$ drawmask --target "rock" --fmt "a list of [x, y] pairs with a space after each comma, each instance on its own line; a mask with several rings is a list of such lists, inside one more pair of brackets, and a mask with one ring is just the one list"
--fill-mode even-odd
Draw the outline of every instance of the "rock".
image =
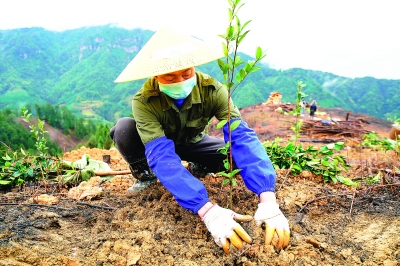
[[267, 105], [274, 104], [280, 104], [281, 102], [282, 97], [281, 93], [277, 92], [271, 92], [269, 98], [268, 98], [266, 103]]
[[102, 187], [93, 186], [88, 182], [84, 181], [80, 183], [78, 187], [74, 187], [69, 190], [68, 194], [68, 198], [77, 200], [78, 198], [79, 200], [86, 199], [92, 199], [101, 196], [102, 192]]
[[136, 265], [139, 260], [141, 256], [141, 254], [135, 251], [136, 252], [129, 252], [127, 256], [127, 264], [126, 264], [127, 266]]
[[37, 197], [33, 198], [33, 202], [38, 203], [36, 204], [50, 205], [54, 205], [58, 203], [58, 198], [51, 195], [43, 194], [42, 194]]
[[343, 257], [344, 258], [346, 259], [352, 255], [352, 251], [349, 247], [349, 249], [343, 249], [340, 253]]

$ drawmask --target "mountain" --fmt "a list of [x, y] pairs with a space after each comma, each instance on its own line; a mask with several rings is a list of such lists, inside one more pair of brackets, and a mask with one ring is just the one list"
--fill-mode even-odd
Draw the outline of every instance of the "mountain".
[[[0, 108], [19, 108], [28, 104], [33, 105], [47, 102], [56, 105], [65, 105], [75, 113], [98, 120], [116, 121], [119, 117], [131, 115], [131, 96], [140, 88], [144, 80], [114, 85], [114, 80], [155, 32], [139, 29], [128, 30], [107, 25], [57, 32], [49, 31], [42, 28], [28, 28], [9, 30], [0, 30]], [[282, 93], [284, 102], [295, 102], [297, 83], [300, 80], [307, 85], [302, 91], [307, 94], [306, 101], [316, 99], [321, 107], [328, 108], [340, 107], [346, 110], [363, 113], [381, 118], [400, 117], [399, 101], [400, 80], [377, 79], [370, 77], [352, 79], [324, 72], [296, 68], [283, 71], [273, 69], [264, 64], [261, 70], [247, 77], [245, 81], [232, 95], [237, 106], [242, 108], [265, 102], [271, 92], [276, 91]], [[217, 64], [214, 62], [198, 67], [199, 70], [206, 72], [222, 81], [222, 75]], [[251, 55], [239, 54], [245, 60], [252, 60]]]

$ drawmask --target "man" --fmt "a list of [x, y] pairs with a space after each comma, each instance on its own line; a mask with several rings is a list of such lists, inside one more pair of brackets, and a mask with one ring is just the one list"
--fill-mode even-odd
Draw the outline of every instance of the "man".
[[[137, 180], [129, 190], [133, 192], [143, 190], [158, 179], [173, 196], [181, 206], [198, 214], [214, 238], [215, 242], [228, 254], [230, 243], [239, 249], [243, 247], [243, 240], [250, 243], [251, 238], [236, 221], [246, 220], [245, 216], [211, 203], [204, 185], [185, 168], [181, 162], [183, 160], [200, 164], [215, 172], [224, 170], [222, 161], [227, 157], [216, 150], [225, 146], [224, 140], [204, 134], [204, 129], [213, 117], [225, 121], [228, 117], [228, 91], [220, 82], [203, 73], [195, 71], [194, 67], [223, 57], [223, 53], [218, 49], [190, 36], [183, 35], [170, 29], [159, 29], [122, 72], [115, 82], [125, 82], [150, 77], [133, 98], [133, 118], [121, 118], [111, 130], [110, 134], [122, 156], [129, 164], [133, 175]], [[239, 127], [232, 131], [232, 153], [235, 164], [241, 171], [245, 185], [261, 198], [254, 218], [258, 224], [266, 223], [266, 244], [270, 244], [276, 231], [279, 238], [277, 249], [288, 246], [290, 235], [288, 221], [280, 210], [276, 200], [274, 191], [276, 175], [272, 165], [265, 151], [255, 133], [242, 119], [238, 109], [229, 98], [231, 109], [231, 120], [241, 120]], [[223, 128], [225, 141], [229, 138], [227, 125]]]
[[313, 100], [310, 106], [310, 116], [313, 120], [314, 118], [315, 113], [317, 110], [317, 105], [316, 100]]

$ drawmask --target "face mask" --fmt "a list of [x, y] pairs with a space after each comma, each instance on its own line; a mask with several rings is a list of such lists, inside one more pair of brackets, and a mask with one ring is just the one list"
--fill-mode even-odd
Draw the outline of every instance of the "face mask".
[[185, 99], [191, 92], [196, 84], [196, 75], [193, 76], [193, 77], [181, 82], [169, 84], [165, 84], [158, 82], [161, 93], [162, 92], [174, 99]]

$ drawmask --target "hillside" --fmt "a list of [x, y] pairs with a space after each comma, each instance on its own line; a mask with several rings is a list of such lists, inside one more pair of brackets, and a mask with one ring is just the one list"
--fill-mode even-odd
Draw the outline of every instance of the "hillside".
[[[370, 132], [377, 132], [379, 135], [387, 137], [391, 127], [391, 123], [385, 120], [363, 114], [349, 112], [340, 108], [320, 108], [318, 113], [315, 117], [315, 119], [311, 119], [307, 113], [300, 117], [304, 122], [303, 128], [300, 141], [304, 142], [323, 141], [327, 142], [336, 141], [346, 141], [350, 139], [353, 141], [360, 141], [363, 134]], [[295, 108], [295, 104], [277, 104], [273, 105], [259, 104], [250, 107], [242, 108], [240, 111], [244, 120], [248, 123], [249, 126], [255, 130], [258, 136], [261, 141], [272, 140], [278, 137], [285, 139], [289, 136], [294, 134], [290, 128], [296, 120], [295, 116], [291, 115], [282, 115], [275, 111], [278, 108], [282, 108], [289, 112]], [[326, 125], [325, 129], [339, 129], [337, 130], [325, 130], [324, 134], [319, 133], [317, 129], [313, 133], [306, 125], [322, 125], [321, 120], [329, 119], [329, 116], [339, 122], [335, 125]], [[215, 130], [216, 120], [209, 129], [211, 134], [222, 137], [222, 130]], [[343, 130], [348, 129], [348, 124], [353, 130], [354, 134], [343, 134]], [[345, 120], [348, 113], [348, 121]]]
[[[80, 143], [80, 142], [77, 138], [69, 136], [65, 134], [60, 130], [48, 124], [44, 124], [44, 128], [48, 133], [50, 139], [58, 144], [58, 145], [64, 152], [72, 150], [77, 148]], [[17, 121], [23, 125], [27, 130], [31, 130], [29, 128], [30, 125], [37, 125], [37, 119], [32, 119], [29, 124], [25, 122], [24, 122], [22, 118], [18, 118]]]
[[[47, 102], [56, 105], [65, 105], [76, 114], [102, 121], [114, 122], [122, 116], [130, 116], [132, 95], [141, 87], [142, 81], [122, 84], [113, 84], [114, 80], [152, 35], [151, 31], [139, 29], [128, 30], [111, 26], [97, 26], [59, 32], [54, 32], [39, 28], [30, 28], [0, 31], [0, 108], [18, 109], [27, 104], [41, 104]], [[362, 113], [385, 119], [389, 118], [400, 117], [400, 111], [398, 107], [400, 80], [388, 80], [369, 77], [352, 79], [324, 72], [307, 70], [298, 68], [282, 71], [273, 69], [264, 64], [261, 70], [248, 77], [242, 85], [233, 95], [236, 105], [242, 108], [252, 106], [264, 102], [272, 91], [279, 91], [283, 96], [283, 102], [294, 102], [297, 84], [300, 79], [306, 86], [303, 92], [308, 95], [305, 100], [309, 102], [315, 98], [323, 108], [340, 108], [354, 112]], [[197, 68], [221, 80], [221, 72], [215, 62]], [[240, 54], [243, 60], [253, 60], [251, 55]]]
[[[348, 135], [340, 135], [341, 131], [337, 132], [327, 133], [322, 135], [316, 132], [312, 135], [309, 134], [309, 130], [304, 128], [300, 141], [307, 142], [317, 141], [321, 142], [340, 141], [347, 141], [347, 138], [360, 143], [362, 135], [368, 132], [376, 132], [381, 136], [387, 137], [391, 127], [391, 123], [385, 120], [363, 114], [349, 112], [340, 108], [320, 108], [321, 115], [317, 115], [314, 121], [306, 114], [300, 118], [306, 123], [311, 123], [317, 125], [321, 124], [318, 119], [326, 119], [328, 113], [334, 119], [339, 121], [338, 125], [331, 125], [330, 128], [341, 128], [341, 121], [345, 121], [348, 113], [349, 113], [348, 121], [343, 123], [353, 122], [354, 126], [354, 130], [357, 130], [358, 134]], [[288, 111], [293, 110], [294, 105], [286, 104], [269, 105], [263, 104], [259, 104], [250, 107], [242, 108], [240, 111], [244, 120], [248, 123], [249, 126], [255, 130], [258, 136], [261, 141], [273, 140], [277, 137], [285, 138], [294, 133], [290, 128], [295, 121], [294, 115], [283, 115], [276, 112], [275, 109], [282, 107]], [[59, 144], [63, 151], [69, 151], [78, 147], [79, 141], [64, 134], [59, 130], [45, 123], [45, 128], [49, 133], [51, 139]], [[209, 134], [222, 137], [222, 131], [215, 128], [217, 121], [215, 120], [209, 128]], [[27, 127], [26, 123], [22, 123]]]
[[[31, 186], [0, 195], [0, 265], [46, 265], [69, 266], [161, 265], [188, 266], [215, 265], [240, 266], [277, 265], [377, 265], [394, 266], [400, 264], [400, 200], [400, 173], [393, 169], [400, 168], [399, 154], [392, 151], [376, 151], [359, 147], [359, 136], [346, 137], [346, 148], [343, 152], [351, 166], [345, 175], [352, 179], [357, 178], [364, 180], [360, 186], [350, 187], [339, 183], [323, 182], [321, 177], [305, 171], [296, 176], [285, 170], [277, 170], [276, 196], [281, 209], [289, 221], [291, 236], [289, 247], [277, 253], [273, 247], [264, 245], [265, 230], [252, 221], [241, 224], [253, 239], [252, 244], [246, 244], [241, 251], [231, 247], [231, 254], [227, 255], [215, 244], [205, 225], [195, 215], [179, 206], [169, 192], [158, 181], [142, 192], [126, 195], [126, 190], [134, 181], [131, 174], [111, 176], [107, 181], [98, 176], [92, 178], [88, 183], [102, 190], [101, 195], [74, 199], [67, 197], [73, 188], [45, 182], [39, 186]], [[279, 136], [286, 140], [292, 135], [288, 126], [294, 117], [275, 113], [277, 106], [261, 105], [241, 109], [244, 118], [254, 126], [261, 139], [269, 139]], [[109, 166], [115, 171], [129, 169], [116, 148], [106, 150], [81, 148], [64, 154], [63, 160], [76, 161], [86, 154], [93, 160], [103, 161], [106, 155], [111, 157]], [[246, 188], [239, 175], [233, 193], [233, 210], [243, 214], [254, 215], [258, 202], [258, 197]], [[204, 183], [211, 201], [225, 207], [228, 203], [228, 186], [221, 186], [224, 177], [212, 174], [201, 177], [192, 173]], [[348, 120], [354, 125], [354, 130], [376, 131], [384, 135], [390, 127], [389, 122], [360, 114], [351, 113]], [[340, 137], [335, 134], [313, 134], [302, 135], [303, 139], [317, 141]], [[332, 117], [343, 120], [347, 112], [337, 109], [323, 109], [320, 113], [330, 113]], [[58, 201], [53, 205], [44, 205], [37, 197], [44, 193], [54, 197]], [[317, 125], [322, 121], [312, 120], [305, 115], [303, 120]], [[375, 183], [367, 183], [379, 174], [381, 178]], [[339, 125], [327, 125], [325, 129], [339, 128]], [[289, 109], [293, 106], [283, 104], [278, 106]]]

